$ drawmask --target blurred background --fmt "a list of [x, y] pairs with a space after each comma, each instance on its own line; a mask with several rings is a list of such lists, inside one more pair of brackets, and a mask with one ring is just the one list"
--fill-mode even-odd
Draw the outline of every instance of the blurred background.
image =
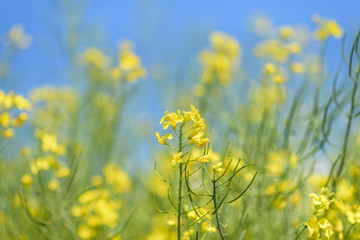
[[[343, 1], [284, 1], [180, 1], [182, 2], [147, 0], [125, 1], [110, 0], [104, 1], [95, 0], [91, 1], [42, 1], [38, 0], [32, 1], [12, 0], [14, 1], [2, 1], [0, 12], [1, 19], [0, 26], [0, 33], [8, 32], [13, 24], [20, 23], [24, 25], [25, 31], [33, 36], [33, 42], [30, 48], [17, 57], [14, 67], [14, 77], [21, 78], [27, 76], [20, 88], [25, 92], [35, 86], [46, 84], [66, 84], [69, 80], [67, 73], [68, 51], [63, 51], [67, 46], [72, 45], [75, 51], [82, 52], [86, 47], [94, 45], [106, 48], [110, 51], [123, 39], [130, 39], [135, 44], [137, 52], [143, 60], [145, 67], [159, 74], [165, 74], [171, 82], [178, 67], [190, 69], [193, 64], [197, 64], [197, 53], [207, 45], [209, 34], [214, 30], [226, 32], [238, 39], [244, 48], [244, 56], [251, 54], [254, 43], [254, 35], [248, 34], [253, 32], [250, 22], [255, 15], [265, 15], [276, 25], [299, 25], [313, 26], [311, 16], [316, 13], [323, 17], [336, 19], [345, 32], [351, 35], [356, 32], [360, 24], [359, 15], [360, 2], [347, 0]], [[329, 44], [337, 51], [328, 51], [327, 54], [339, 54], [339, 40]], [[147, 80], [154, 80], [152, 74], [147, 74]], [[334, 56], [330, 61], [338, 61]], [[152, 94], [148, 100], [156, 98]], [[82, 42], [80, 47], [74, 44]], [[146, 86], [151, 87], [152, 83]]]
[[[351, 217], [355, 209], [360, 217], [359, 163], [360, 153], [358, 87], [360, 53], [352, 54], [355, 60], [349, 61], [355, 37], [360, 27], [360, 1], [310, 1], [178, 1], [144, 0], [130, 1], [108, 0], [39, 0], [27, 1], [13, 0], [0, 2], [0, 164], [0, 193], [0, 216], [0, 238], [6, 236], [12, 239], [86, 239], [131, 239], [164, 240], [175, 239], [176, 222], [167, 215], [156, 214], [153, 196], [157, 198], [161, 209], [169, 210], [170, 193], [182, 200], [182, 193], [158, 176], [162, 174], [172, 182], [177, 181], [175, 172], [182, 154], [182, 133], [169, 137], [172, 128], [164, 129], [159, 123], [167, 109], [173, 114], [164, 116], [168, 121], [177, 109], [188, 111], [192, 103], [202, 113], [186, 133], [188, 164], [201, 161], [202, 174], [195, 174], [190, 183], [205, 186], [211, 182], [204, 181], [204, 170], [213, 171], [215, 177], [225, 165], [235, 172], [226, 185], [231, 190], [230, 185], [239, 163], [252, 165], [233, 180], [233, 186], [237, 193], [251, 185], [251, 191], [224, 211], [223, 215], [233, 239], [293, 239], [296, 234], [303, 236], [310, 217], [324, 217], [312, 211], [310, 193], [330, 199], [334, 197], [330, 192], [336, 192], [336, 198], [346, 203], [343, 212], [327, 216], [336, 229], [336, 239], [343, 239], [344, 230], [360, 239], [360, 226], [351, 230], [355, 221]], [[199, 224], [183, 232], [186, 239], [193, 239], [195, 231], [204, 235], [202, 239], [219, 239], [210, 233], [218, 231], [201, 218]], [[192, 199], [183, 204], [184, 209], [195, 209]], [[332, 185], [329, 195], [322, 187]], [[154, 162], [158, 163], [160, 174], [154, 170]], [[173, 148], [164, 148], [167, 140]], [[196, 203], [199, 207], [204, 202], [201, 198]], [[187, 214], [187, 221], [197, 216]], [[349, 77], [349, 64], [354, 76]], [[178, 181], [183, 181], [181, 169]], [[231, 164], [234, 159], [239, 160], [238, 164]]]
[[[255, 29], [254, 22], [257, 17], [265, 17], [271, 24], [267, 30], [271, 32], [273, 26], [292, 25], [307, 26], [309, 37], [314, 27], [311, 16], [318, 13], [321, 17], [336, 19], [345, 32], [352, 36], [360, 26], [359, 17], [360, 2], [347, 0], [339, 2], [331, 1], [204, 1], [164, 1], [148, 0], [126, 1], [109, 0], [105, 1], [73, 1], [69, 0], [59, 1], [28, 1], [14, 0], [2, 2], [0, 10], [0, 33], [7, 33], [13, 25], [19, 23], [23, 25], [25, 33], [31, 35], [31, 43], [30, 47], [13, 57], [8, 83], [1, 86], [6, 90], [13, 90], [26, 95], [31, 89], [46, 85], [61, 86], [76, 83], [79, 55], [93, 45], [105, 51], [109, 56], [114, 57], [117, 53], [116, 48], [120, 41], [131, 40], [134, 44], [136, 53], [140, 56], [147, 73], [141, 84], [140, 98], [134, 99], [133, 105], [140, 116], [149, 120], [145, 135], [151, 137], [143, 139], [148, 145], [153, 139], [153, 131], [164, 110], [169, 108], [168, 97], [169, 91], [178, 81], [189, 88], [182, 89], [190, 94], [194, 83], [200, 75], [198, 57], [200, 51], [207, 47], [210, 34], [215, 30], [225, 32], [235, 37], [242, 46], [242, 62], [255, 73], [260, 66], [252, 56], [254, 45], [260, 42], [262, 33]], [[329, 39], [326, 54], [326, 60], [331, 74], [335, 72], [341, 61], [341, 42], [336, 39]], [[311, 46], [307, 49], [316, 50], [316, 46]], [[246, 78], [257, 77], [249, 74]], [[149, 153], [145, 151], [144, 156]]]

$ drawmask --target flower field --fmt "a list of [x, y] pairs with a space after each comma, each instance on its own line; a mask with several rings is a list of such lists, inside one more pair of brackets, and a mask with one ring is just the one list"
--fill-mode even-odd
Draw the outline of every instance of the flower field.
[[[205, 33], [206, 43], [200, 45], [195, 38], [189, 54], [184, 53], [177, 66], [168, 66], [166, 60], [151, 64], [143, 59], [142, 52], [151, 51], [151, 46], [127, 39], [120, 40], [117, 45], [91, 44], [78, 36], [69, 22], [69, 32], [62, 33], [65, 43], [62, 51], [66, 60], [58, 64], [66, 75], [54, 84], [23, 83], [27, 78], [26, 71], [20, 73], [18, 59], [35, 45], [38, 39], [26, 27], [26, 22], [14, 24], [1, 34], [0, 63], [0, 239], [37, 240], [47, 239], [152, 240], [175, 240], [322, 239], [360, 239], [360, 108], [360, 30], [347, 33], [334, 18], [313, 14], [309, 25], [275, 24], [269, 19], [260, 15], [250, 19], [251, 32], [241, 32], [252, 37], [250, 43], [243, 44], [237, 36], [219, 28]], [[38, 64], [38, 70], [52, 72]], [[49, 52], [48, 62], [55, 61]]]

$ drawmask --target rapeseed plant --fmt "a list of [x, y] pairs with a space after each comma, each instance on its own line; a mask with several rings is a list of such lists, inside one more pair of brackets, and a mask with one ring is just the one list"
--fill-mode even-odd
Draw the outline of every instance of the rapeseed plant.
[[[177, 81], [176, 92], [167, 88], [162, 92], [154, 87], [155, 81], [141, 81], [144, 77], [152, 78], [145, 68], [148, 62], [129, 40], [123, 41], [113, 51], [93, 42], [78, 42], [72, 24], [67, 49], [70, 60], [67, 86], [38, 86], [26, 96], [21, 89], [15, 89], [18, 82], [10, 73], [15, 55], [30, 47], [33, 39], [19, 23], [2, 36], [4, 54], [0, 54], [0, 79], [4, 89], [0, 91], [0, 239], [145, 239], [149, 240], [260, 239], [360, 239], [360, 191], [358, 185], [360, 174], [359, 153], [360, 139], [358, 135], [359, 99], [358, 86], [360, 71], [359, 33], [355, 38], [349, 50], [344, 30], [335, 20], [313, 15], [314, 31], [306, 27], [287, 25], [277, 26], [265, 17], [254, 18], [252, 29], [258, 36], [251, 47], [238, 41], [236, 37], [219, 30], [210, 32], [208, 47], [198, 49], [196, 70], [178, 73], [186, 75], [186, 81]], [[142, 88], [159, 97], [156, 101], [163, 102], [170, 108], [190, 105], [189, 109], [164, 112], [160, 119], [161, 128], [150, 140], [145, 132], [153, 132], [151, 121], [152, 115], [141, 112], [141, 102], [145, 100]], [[331, 41], [343, 37], [342, 56], [347, 69], [335, 73], [328, 67], [326, 51], [332, 51]], [[163, 70], [163, 76], [156, 79], [158, 86], [165, 86], [170, 80]], [[155, 161], [155, 171], [146, 166]], [[167, 64], [157, 63], [155, 67], [160, 69]]]

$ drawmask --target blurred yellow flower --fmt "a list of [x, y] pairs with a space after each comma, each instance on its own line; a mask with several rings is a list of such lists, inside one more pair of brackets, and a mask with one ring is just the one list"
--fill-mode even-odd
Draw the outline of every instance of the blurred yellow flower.
[[330, 36], [337, 38], [341, 37], [343, 33], [342, 29], [335, 20], [331, 19], [324, 19], [317, 15], [313, 15], [313, 22], [317, 25], [317, 29], [315, 32], [315, 38], [318, 40], [323, 41], [327, 40]]
[[32, 42], [32, 38], [31, 36], [24, 33], [24, 29], [23, 25], [19, 24], [16, 24], [12, 26], [8, 34], [5, 35], [5, 42], [6, 44], [10, 44], [16, 47], [21, 49], [25, 49], [29, 47], [30, 46]]
[[1, 133], [1, 135], [5, 138], [12, 138], [14, 136], [14, 132], [13, 129], [10, 128], [10, 129], [3, 130]]
[[48, 189], [52, 191], [54, 191], [58, 190], [60, 185], [58, 181], [59, 180], [53, 179], [49, 181], [48, 184]]
[[33, 180], [32, 176], [29, 174], [24, 174], [21, 179], [22, 184], [26, 187], [28, 187], [32, 184]]

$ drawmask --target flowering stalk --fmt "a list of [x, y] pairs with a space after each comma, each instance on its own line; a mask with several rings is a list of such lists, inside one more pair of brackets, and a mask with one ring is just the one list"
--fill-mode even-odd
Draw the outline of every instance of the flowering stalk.
[[[182, 239], [181, 238], [181, 223], [182, 205], [182, 183], [183, 167], [183, 163], [180, 163], [179, 166], [179, 181], [178, 188], [179, 186], [178, 195], [178, 204], [177, 227], [177, 232], [178, 240]], [[180, 127], [179, 134], [179, 154], [183, 153], [182, 152], [182, 134], [183, 123]]]
[[[223, 235], [223, 233], [221, 227], [219, 215], [218, 211], [215, 209], [218, 209], [218, 206], [216, 196], [217, 196], [216, 189], [216, 182], [217, 181], [213, 180], [212, 182], [213, 188], [213, 195], [212, 197], [215, 211], [216, 221], [218, 231], [222, 240], [224, 240], [225, 239]], [[215, 177], [215, 171], [214, 173], [214, 178], [215, 179], [216, 175]]]
[[[206, 127], [205, 122], [195, 107], [191, 105], [191, 111], [184, 111], [181, 113], [179, 109], [177, 112], [165, 112], [165, 116], [161, 119], [160, 124], [163, 124], [163, 129], [167, 129], [170, 125], [178, 139], [178, 148], [172, 146], [166, 141], [174, 138], [170, 133], [162, 136], [157, 131], [155, 134], [159, 143], [169, 147], [176, 151], [172, 156], [172, 165], [178, 167], [179, 174], [177, 187], [160, 176], [163, 181], [167, 183], [171, 187], [176, 188], [178, 192], [178, 196], [177, 208], [168, 195], [169, 200], [178, 213], [173, 214], [177, 216], [177, 238], [180, 240], [182, 232], [181, 230], [183, 225], [182, 220], [182, 215], [190, 211], [183, 211], [183, 181], [184, 169], [186, 172], [186, 167], [190, 160], [184, 162], [182, 158], [189, 154], [189, 160], [193, 149], [202, 147], [209, 142], [209, 138], [204, 138], [204, 133], [202, 132]], [[200, 163], [205, 157], [196, 160]], [[188, 124], [192, 122], [192, 126]], [[162, 212], [167, 213], [169, 212], [159, 211]]]

